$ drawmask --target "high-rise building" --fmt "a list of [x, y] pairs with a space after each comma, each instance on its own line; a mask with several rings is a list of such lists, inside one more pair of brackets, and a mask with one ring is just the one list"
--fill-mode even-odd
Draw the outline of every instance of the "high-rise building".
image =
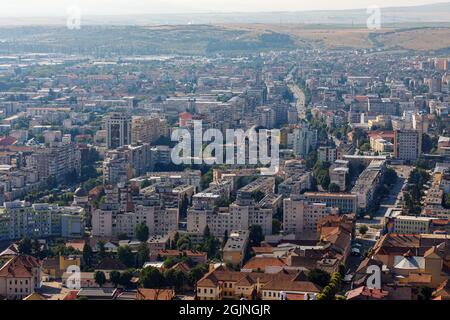
[[105, 124], [107, 133], [107, 145], [108, 149], [115, 149], [121, 146], [131, 144], [132, 136], [132, 120], [131, 116], [123, 114], [117, 113], [112, 113], [107, 116], [105, 120]]
[[307, 128], [304, 127], [294, 130], [294, 152], [297, 156], [305, 158], [311, 150], [316, 148], [317, 144], [317, 130], [311, 130]]
[[284, 208], [283, 224], [284, 232], [294, 234], [307, 236], [308, 235], [315, 235], [317, 230], [317, 223], [323, 218], [329, 215], [338, 215], [340, 209], [329, 207], [324, 203], [315, 203], [308, 201], [299, 199], [299, 200], [289, 198], [284, 200], [283, 204]]
[[415, 161], [420, 157], [421, 153], [421, 149], [422, 137], [419, 131], [415, 130], [396, 130], [394, 137], [394, 156], [396, 159], [408, 161]]
[[133, 117], [132, 122], [132, 143], [135, 144], [139, 142], [152, 144], [160, 137], [165, 135], [166, 130], [166, 126], [165, 121], [159, 118], [155, 117], [148, 117], [140, 116], [138, 117]]

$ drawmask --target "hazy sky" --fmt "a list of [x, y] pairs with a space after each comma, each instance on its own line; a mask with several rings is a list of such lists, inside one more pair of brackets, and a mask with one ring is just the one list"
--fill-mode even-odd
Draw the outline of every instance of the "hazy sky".
[[307, 0], [0, 0], [0, 16], [4, 17], [23, 16], [52, 16], [56, 15], [61, 16], [66, 15], [68, 8], [75, 5], [79, 7], [83, 14], [92, 15], [130, 14], [143, 13], [149, 14], [156, 13], [214, 12], [224, 12], [243, 11], [247, 12], [270, 11], [287, 11], [320, 10], [330, 9], [334, 10], [356, 8], [366, 8], [372, 5], [377, 5], [381, 7], [392, 6], [402, 6], [426, 4], [441, 2], [447, 2], [436, 0], [313, 0], [315, 1]]

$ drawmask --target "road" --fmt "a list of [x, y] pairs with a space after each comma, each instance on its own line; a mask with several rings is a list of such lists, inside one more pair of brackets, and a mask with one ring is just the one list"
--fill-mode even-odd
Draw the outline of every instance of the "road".
[[293, 73], [295, 72], [297, 68], [293, 68], [286, 78], [285, 77], [285, 81], [287, 85], [293, 94], [296, 102], [297, 113], [298, 113], [300, 119], [302, 119], [306, 118], [306, 113], [305, 96], [304, 92], [302, 90], [294, 81]]

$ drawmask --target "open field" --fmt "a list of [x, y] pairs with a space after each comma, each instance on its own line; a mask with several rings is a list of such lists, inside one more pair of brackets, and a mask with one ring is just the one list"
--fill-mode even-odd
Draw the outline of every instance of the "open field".
[[450, 49], [450, 27], [418, 27], [386, 28], [378, 30], [370, 30], [361, 26], [288, 24], [219, 24], [215, 25], [190, 25], [132, 26], [86, 26], [78, 30], [69, 30], [63, 27], [0, 27], [0, 53], [11, 53], [13, 47], [15, 52], [42, 52], [79, 53], [84, 54], [97, 53], [126, 55], [129, 54], [189, 54], [244, 53], [277, 50], [308, 49], [370, 49], [393, 50], [414, 50], [429, 51]]

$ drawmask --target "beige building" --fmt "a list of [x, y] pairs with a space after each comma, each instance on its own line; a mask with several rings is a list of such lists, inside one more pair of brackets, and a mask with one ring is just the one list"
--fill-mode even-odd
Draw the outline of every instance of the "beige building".
[[249, 230], [241, 230], [239, 231], [233, 231], [231, 232], [223, 250], [223, 261], [228, 264], [235, 266], [242, 266], [243, 261], [245, 257], [246, 252], [249, 241]]
[[329, 215], [338, 215], [338, 208], [327, 207], [326, 203], [314, 203], [303, 200], [295, 200], [290, 198], [288, 199], [284, 199], [284, 209], [283, 226], [284, 232], [295, 234], [312, 235], [316, 234], [318, 222], [325, 217]]
[[431, 224], [432, 218], [425, 217], [405, 216], [397, 216], [394, 221], [394, 228], [393, 232], [403, 234], [426, 234], [430, 233]]
[[415, 161], [420, 157], [421, 153], [422, 136], [421, 136], [419, 131], [413, 130], [396, 130], [394, 137], [394, 156], [396, 159], [408, 161]]
[[137, 205], [134, 211], [128, 212], [121, 212], [116, 205], [105, 205], [101, 209], [94, 210], [92, 217], [92, 235], [100, 237], [115, 237], [121, 234], [125, 234], [130, 237], [133, 237], [135, 228], [139, 223], [144, 223], [148, 226], [150, 235], [167, 235], [169, 232], [178, 230], [178, 208], [162, 208], [152, 205]]
[[160, 137], [166, 135], [167, 128], [166, 127], [166, 122], [162, 119], [156, 117], [141, 116], [137, 117], [133, 117], [132, 122], [132, 143], [135, 144], [139, 142], [152, 144]]
[[41, 284], [40, 278], [41, 266], [39, 260], [31, 256], [21, 255], [17, 255], [12, 258], [3, 265], [0, 269], [0, 296], [4, 297], [8, 300], [20, 300], [35, 292], [36, 289], [40, 288]]

